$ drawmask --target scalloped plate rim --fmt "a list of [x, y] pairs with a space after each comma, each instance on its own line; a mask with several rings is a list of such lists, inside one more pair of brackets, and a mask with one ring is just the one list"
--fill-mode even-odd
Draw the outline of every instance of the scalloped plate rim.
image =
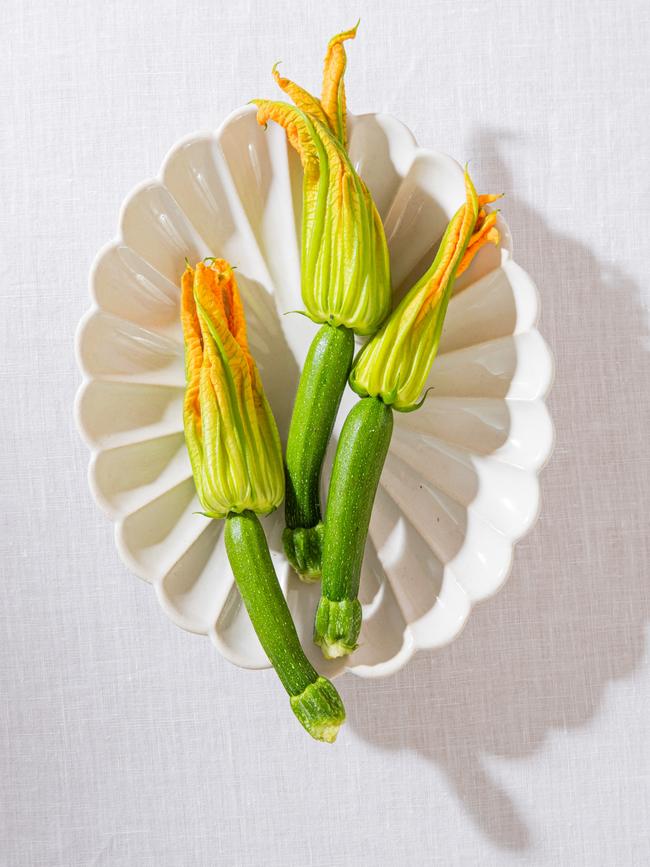
[[[74, 396], [73, 412], [76, 428], [90, 452], [87, 472], [88, 485], [95, 502], [113, 524], [113, 534], [118, 554], [126, 567], [138, 578], [151, 586], [164, 613], [178, 627], [193, 634], [209, 637], [224, 658], [236, 666], [251, 670], [268, 668], [269, 664], [251, 664], [221, 643], [214, 641], [215, 625], [199, 630], [163, 599], [160, 589], [164, 579], [147, 577], [125, 546], [121, 537], [124, 519], [109, 510], [104, 495], [100, 493], [92, 470], [102, 449], [90, 437], [82, 415], [82, 400], [93, 381], [111, 381], [87, 372], [82, 356], [82, 338], [87, 324], [94, 316], [105, 312], [98, 304], [95, 291], [95, 276], [100, 263], [108, 252], [126, 244], [122, 229], [124, 215], [132, 199], [155, 184], [166, 189], [164, 177], [169, 161], [188, 144], [200, 141], [218, 142], [223, 130], [236, 120], [253, 112], [255, 108], [249, 104], [234, 109], [215, 130], [195, 130], [177, 140], [166, 153], [156, 174], [136, 184], [127, 192], [119, 208], [116, 234], [98, 249], [89, 270], [88, 285], [91, 304], [83, 313], [75, 330], [74, 345], [75, 361], [83, 377]], [[542, 506], [539, 476], [552, 457], [556, 441], [556, 429], [545, 401], [554, 384], [556, 373], [555, 358], [548, 344], [537, 328], [541, 309], [541, 296], [536, 283], [512, 256], [512, 236], [504, 219], [509, 236], [508, 258], [527, 275], [536, 296], [536, 311], [534, 319], [525, 333], [536, 331], [546, 356], [548, 373], [543, 391], [532, 402], [542, 403], [548, 420], [549, 436], [542, 459], [531, 475], [538, 481], [538, 493], [535, 511], [521, 532], [511, 539], [509, 560], [499, 581], [488, 588], [487, 592], [479, 597], [472, 597], [452, 572], [454, 581], [462, 592], [466, 602], [461, 617], [447, 635], [428, 644], [418, 643], [411, 629], [412, 623], [407, 622], [402, 633], [402, 644], [390, 659], [371, 664], [354, 662], [354, 656], [350, 657], [348, 664], [330, 675], [334, 677], [346, 672], [368, 679], [390, 676], [403, 668], [419, 651], [431, 651], [445, 647], [458, 637], [467, 625], [474, 606], [492, 598], [502, 589], [512, 573], [515, 545], [537, 524]], [[367, 112], [359, 115], [348, 115], [356, 120], [371, 117], [383, 117], [397, 124], [409, 138], [413, 149], [410, 161], [411, 166], [418, 154], [435, 155], [460, 166], [453, 157], [442, 151], [421, 147], [412, 131], [394, 115], [382, 112]]]

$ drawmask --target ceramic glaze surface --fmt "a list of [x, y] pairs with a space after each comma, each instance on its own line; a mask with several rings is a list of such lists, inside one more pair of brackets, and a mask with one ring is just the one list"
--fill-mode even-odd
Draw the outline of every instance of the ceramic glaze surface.
[[[252, 106], [233, 113], [216, 133], [191, 136], [171, 149], [158, 178], [140, 185], [123, 204], [118, 238], [101, 250], [90, 275], [94, 304], [78, 326], [77, 352], [84, 379], [76, 404], [77, 423], [92, 452], [89, 475], [93, 496], [114, 522], [119, 555], [134, 573], [151, 583], [164, 612], [181, 628], [208, 635], [222, 654], [238, 665], [256, 669], [268, 664], [241, 603], [225, 553], [221, 523], [200, 516], [182, 431], [184, 372], [178, 289], [185, 258], [224, 257], [236, 266], [253, 351], [284, 441], [299, 373], [317, 325], [288, 311], [300, 310], [300, 264], [301, 166], [278, 126], [258, 127]], [[536, 328], [539, 296], [529, 276], [514, 262], [508, 228], [501, 220], [502, 247], [484, 249], [457, 284], [429, 384], [433, 389], [419, 412], [395, 415], [394, 436], [378, 490], [365, 557], [361, 590], [364, 620], [359, 650], [347, 660], [325, 662], [310, 640], [319, 587], [302, 584], [292, 573], [281, 550], [282, 508], [264, 521], [276, 567], [307, 653], [331, 677], [346, 667], [360, 676], [381, 676], [398, 670], [415, 651], [448, 643], [463, 627], [473, 603], [496, 592], [508, 576], [515, 542], [533, 526], [539, 507], [538, 473], [553, 448], [553, 429], [544, 402], [553, 374], [552, 356]], [[409, 131], [391, 116], [349, 116], [351, 160], [368, 185], [383, 219], [390, 250], [394, 291], [399, 297], [429, 265], [448, 220], [464, 199], [463, 171], [449, 156], [419, 148]], [[348, 388], [337, 419], [336, 432], [356, 398]], [[336, 439], [331, 444], [324, 479], [326, 484]]]

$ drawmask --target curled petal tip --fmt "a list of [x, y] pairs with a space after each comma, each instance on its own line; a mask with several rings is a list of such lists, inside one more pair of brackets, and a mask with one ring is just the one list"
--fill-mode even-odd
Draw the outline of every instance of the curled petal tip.
[[479, 206], [490, 204], [500, 199], [505, 196], [505, 193], [501, 193], [497, 194], [483, 194], [478, 197]]
[[345, 147], [347, 140], [347, 111], [344, 78], [347, 62], [347, 58], [344, 44], [346, 40], [355, 38], [359, 21], [353, 28], [335, 35], [329, 42], [324, 62], [322, 90], [320, 101], [331, 128]]
[[342, 31], [331, 38], [329, 42], [329, 47], [349, 39], [355, 39], [360, 22], [360, 17], [354, 25], [354, 26], [346, 30]]
[[267, 121], [263, 118], [262, 111], [262, 106], [263, 100], [259, 99], [252, 99], [246, 104], [251, 105], [255, 105], [257, 109], [256, 117], [257, 123], [261, 126], [266, 129], [267, 125]]
[[328, 125], [328, 119], [319, 100], [306, 90], [288, 78], [281, 76], [278, 70], [280, 61], [277, 61], [272, 68], [272, 75], [276, 83], [289, 97], [298, 109], [311, 116]]

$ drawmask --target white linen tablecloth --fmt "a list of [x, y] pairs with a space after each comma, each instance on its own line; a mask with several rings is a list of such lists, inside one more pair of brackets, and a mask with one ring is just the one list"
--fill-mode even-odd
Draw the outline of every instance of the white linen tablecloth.
[[[0, 864], [14, 867], [73, 867], [77, 865], [327, 867], [355, 865], [576, 865], [627, 867], [650, 864], [650, 661], [647, 650], [650, 477], [649, 463], [649, 77], [650, 5], [643, 1], [451, 2], [210, 2], [206, 0], [5, 0], [0, 11], [2, 328], [0, 490], [1, 551]], [[97, 249], [113, 236], [120, 202], [136, 183], [155, 174], [168, 147], [194, 129], [215, 127], [232, 109], [257, 95], [272, 95], [271, 64], [283, 57], [286, 73], [317, 87], [326, 40], [362, 16], [358, 39], [349, 47], [348, 96], [352, 111], [385, 110], [402, 118], [421, 143], [469, 160], [481, 189], [507, 191], [502, 206], [513, 233], [516, 258], [538, 283], [542, 298], [541, 329], [557, 356], [557, 380], [549, 403], [558, 433], [554, 459], [542, 475], [543, 511], [534, 531], [518, 546], [511, 581], [497, 597], [477, 607], [460, 639], [440, 652], [419, 656], [398, 676], [374, 682], [342, 678], [350, 720], [334, 749], [312, 742], [292, 720], [274, 674], [242, 672], [221, 659], [206, 640], [181, 632], [165, 618], [148, 586], [129, 575], [116, 554], [110, 525], [92, 501], [86, 483], [87, 452], [74, 429], [71, 406], [80, 379], [73, 355], [73, 330], [89, 303], [86, 276]]]

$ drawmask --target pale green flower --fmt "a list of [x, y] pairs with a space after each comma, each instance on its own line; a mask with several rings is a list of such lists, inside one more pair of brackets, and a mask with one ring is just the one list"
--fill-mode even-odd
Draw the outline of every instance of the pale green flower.
[[404, 297], [374, 337], [369, 340], [356, 359], [350, 375], [350, 385], [355, 392], [362, 396], [378, 396], [386, 404], [397, 410], [410, 411], [420, 405], [423, 389], [437, 352], [446, 311], [454, 281], [469, 265], [480, 248], [487, 243], [499, 243], [499, 233], [495, 226], [497, 212], [486, 212], [482, 206], [495, 200], [498, 196], [478, 196], [466, 171], [466, 202], [457, 212], [448, 225], [434, 261], [428, 270]]
[[249, 351], [243, 310], [233, 270], [225, 260], [215, 259], [198, 263], [195, 269], [188, 265], [182, 279], [181, 315], [185, 345], [187, 383], [184, 404], [185, 436], [197, 492], [206, 516], [213, 518], [224, 518], [230, 513], [243, 513], [246, 509], [261, 515], [269, 513], [282, 502], [284, 494], [284, 474], [280, 441], [274, 417], [265, 395], [256, 365]]

